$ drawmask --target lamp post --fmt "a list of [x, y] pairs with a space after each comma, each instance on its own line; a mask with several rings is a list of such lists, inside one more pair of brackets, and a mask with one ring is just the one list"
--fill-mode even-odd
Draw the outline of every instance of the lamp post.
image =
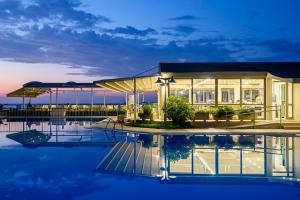
[[166, 98], [167, 93], [167, 89], [166, 89], [168, 84], [176, 83], [173, 77], [173, 76], [171, 77], [165, 77], [167, 78], [162, 77], [158, 77], [158, 78], [155, 83], [165, 87], [164, 96], [164, 110], [163, 108], [164, 114], [164, 128], [166, 129], [167, 116], [166, 115], [166, 104], [167, 96]]

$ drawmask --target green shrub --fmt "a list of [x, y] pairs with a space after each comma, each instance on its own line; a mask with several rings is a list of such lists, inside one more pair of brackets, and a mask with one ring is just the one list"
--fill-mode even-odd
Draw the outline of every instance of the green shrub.
[[195, 112], [195, 115], [208, 114], [210, 112], [207, 110], [199, 110]]
[[235, 114], [234, 109], [230, 106], [218, 106], [220, 107], [215, 107], [211, 108], [209, 112], [213, 115], [214, 118], [222, 118], [228, 116], [226, 117], [230, 118]]
[[239, 115], [250, 115], [254, 113], [255, 113], [255, 109], [251, 107], [242, 107], [238, 112]]
[[143, 104], [142, 108], [142, 112], [138, 113], [138, 115], [143, 121], [148, 118], [151, 119], [151, 117], [153, 113], [153, 107], [149, 104]]
[[125, 115], [126, 113], [127, 112], [123, 109], [119, 109], [121, 110], [118, 110], [118, 115]]
[[170, 96], [167, 100], [166, 110], [167, 116], [167, 118], [171, 119], [173, 123], [174, 124], [178, 124], [182, 125], [186, 123], [186, 120], [194, 118], [195, 112], [194, 108], [191, 106], [185, 98], [174, 96]]

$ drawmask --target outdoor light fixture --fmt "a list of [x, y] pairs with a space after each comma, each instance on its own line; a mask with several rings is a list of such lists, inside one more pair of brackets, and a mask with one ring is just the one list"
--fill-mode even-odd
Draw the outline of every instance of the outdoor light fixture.
[[164, 77], [158, 77], [158, 78], [155, 83], [158, 84], [163, 85], [161, 86], [165, 86], [164, 89], [165, 90], [164, 93], [164, 110], [163, 108], [164, 112], [164, 127], [166, 130], [166, 120], [167, 122], [166, 113], [166, 102], [167, 98], [166, 100], [167, 89], [166, 85], [168, 84], [172, 84], [177, 82], [175, 81], [173, 75], [172, 77], [168, 77], [162, 78]]
[[155, 83], [158, 84], [162, 84], [163, 83], [160, 78], [159, 76]]

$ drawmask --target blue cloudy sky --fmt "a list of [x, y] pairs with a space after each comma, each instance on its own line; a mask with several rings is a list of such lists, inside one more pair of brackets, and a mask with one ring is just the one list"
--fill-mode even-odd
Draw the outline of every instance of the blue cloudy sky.
[[[157, 65], [161, 62], [216, 61], [300, 61], [300, 28], [299, 24], [300, 14], [300, 1], [296, 0], [198, 0], [149, 0], [145, 1], [137, 0], [103, 0], [99, 1], [93, 0], [0, 0], [0, 69], [7, 74], [18, 74], [20, 82], [13, 82], [6, 87], [11, 88], [32, 78], [49, 81], [50, 77], [57, 75], [57, 71], [63, 71], [63, 79], [92, 80], [120, 76], [128, 76]], [[53, 75], [32, 77], [32, 72], [38, 68], [54, 70]], [[2, 75], [2, 84], [8, 84], [9, 80]], [[1, 87], [2, 93], [7, 92]], [[22, 74], [17, 72], [21, 68]]]

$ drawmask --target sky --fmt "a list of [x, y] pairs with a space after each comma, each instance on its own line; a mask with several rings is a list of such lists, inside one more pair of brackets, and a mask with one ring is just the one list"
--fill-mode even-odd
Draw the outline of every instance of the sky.
[[299, 24], [300, 16], [300, 0], [225, 0], [149, 0], [145, 1], [135, 0], [40, 0], [0, 0], [0, 102], [13, 102], [17, 101], [3, 97], [9, 92], [30, 81], [59, 82], [71, 81], [86, 82], [114, 77], [131, 76], [164, 62], [236, 61], [300, 61], [300, 28]]

